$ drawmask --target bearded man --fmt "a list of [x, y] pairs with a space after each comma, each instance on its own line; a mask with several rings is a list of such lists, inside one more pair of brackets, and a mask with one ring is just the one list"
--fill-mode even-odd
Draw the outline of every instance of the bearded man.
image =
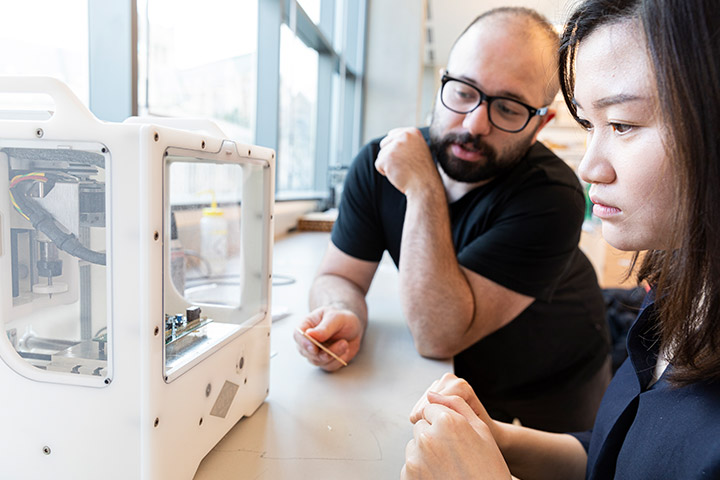
[[[500, 8], [481, 15], [455, 40], [442, 79], [429, 129], [399, 128], [363, 147], [350, 168], [330, 242], [310, 292], [311, 312], [297, 326], [347, 362], [358, 354], [368, 323], [366, 295], [382, 255], [387, 250], [399, 270], [400, 293], [403, 312], [420, 356], [454, 359], [455, 373], [469, 382], [493, 418], [508, 421], [518, 418], [523, 425], [558, 432], [591, 429], [600, 399], [610, 379], [609, 342], [602, 297], [593, 268], [578, 246], [585, 208], [583, 191], [573, 171], [537, 140], [538, 133], [555, 115], [549, 107], [559, 87], [556, 73], [558, 36], [544, 17], [526, 8]], [[338, 361], [295, 332], [298, 349], [312, 363], [330, 372], [341, 367]]]

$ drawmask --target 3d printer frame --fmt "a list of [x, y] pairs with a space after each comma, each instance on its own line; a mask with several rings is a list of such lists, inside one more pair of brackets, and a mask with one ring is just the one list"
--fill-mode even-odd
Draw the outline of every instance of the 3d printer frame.
[[[0, 116], [0, 321], [0, 384], [5, 392], [0, 403], [0, 456], [7, 478], [192, 478], [202, 458], [239, 419], [253, 413], [268, 395], [270, 346], [270, 293], [275, 154], [272, 150], [230, 141], [212, 123], [134, 119], [118, 124], [98, 121], [61, 82], [51, 78], [0, 76], [0, 94], [45, 94], [55, 103], [51, 114], [7, 113]], [[210, 189], [219, 192], [228, 213], [227, 257], [222, 278], [189, 268], [181, 243], [195, 243], [200, 226], [187, 195]]]

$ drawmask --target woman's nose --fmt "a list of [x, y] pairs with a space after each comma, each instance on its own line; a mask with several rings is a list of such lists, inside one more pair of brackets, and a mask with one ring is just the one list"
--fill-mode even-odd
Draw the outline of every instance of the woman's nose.
[[578, 168], [578, 174], [583, 181], [593, 184], [605, 184], [612, 183], [615, 179], [615, 172], [608, 158], [606, 142], [601, 137], [588, 133], [586, 152], [585, 153]]

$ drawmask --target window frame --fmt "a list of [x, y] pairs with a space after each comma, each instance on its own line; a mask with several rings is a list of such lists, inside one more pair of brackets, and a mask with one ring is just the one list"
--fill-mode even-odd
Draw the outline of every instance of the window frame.
[[[347, 0], [340, 2], [321, 0], [320, 23], [315, 24], [296, 0], [258, 0], [258, 104], [264, 107], [256, 109], [256, 130], [255, 143], [278, 150], [279, 100], [280, 25], [286, 24], [304, 44], [318, 52], [318, 87], [316, 119], [315, 171], [313, 188], [303, 193], [276, 191], [276, 199], [281, 200], [310, 199], [327, 199], [330, 195], [329, 168], [348, 166], [359, 147], [362, 125], [362, 85], [364, 62], [364, 37], [367, 0]], [[282, 169], [282, 159], [278, 157], [278, 169]], [[341, 82], [334, 82], [332, 77], [337, 74]], [[344, 88], [348, 81], [354, 88]], [[348, 90], [354, 93], [350, 98], [347, 94]]]
[[[364, 59], [367, 0], [321, 0], [319, 25], [314, 23], [296, 0], [258, 0], [257, 82], [254, 143], [277, 150], [279, 142], [280, 26], [285, 23], [304, 44], [318, 52], [318, 91], [315, 156], [315, 172], [312, 190], [300, 192], [276, 192], [277, 200], [324, 199], [330, 197], [329, 170], [348, 166], [359, 149], [362, 136]], [[105, 0], [88, 0], [90, 65], [90, 108], [99, 119], [111, 121], [120, 121], [139, 113], [138, 23], [138, 0], [112, 3], [112, 9]], [[107, 58], [122, 59], [116, 62], [103, 62]], [[278, 168], [282, 169], [282, 159], [278, 159]]]

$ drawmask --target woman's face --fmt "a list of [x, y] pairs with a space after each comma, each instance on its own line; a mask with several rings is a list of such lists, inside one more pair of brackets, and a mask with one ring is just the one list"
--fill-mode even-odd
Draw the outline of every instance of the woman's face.
[[622, 250], [666, 249], [675, 216], [673, 176], [663, 145], [664, 132], [657, 106], [657, 98], [653, 76], [642, 32], [635, 22], [629, 20], [601, 27], [581, 42], [577, 51], [575, 97], [578, 107], [578, 115], [588, 132], [586, 153], [579, 168], [581, 178], [591, 184], [590, 193], [594, 215], [601, 219], [603, 236], [612, 245]]

